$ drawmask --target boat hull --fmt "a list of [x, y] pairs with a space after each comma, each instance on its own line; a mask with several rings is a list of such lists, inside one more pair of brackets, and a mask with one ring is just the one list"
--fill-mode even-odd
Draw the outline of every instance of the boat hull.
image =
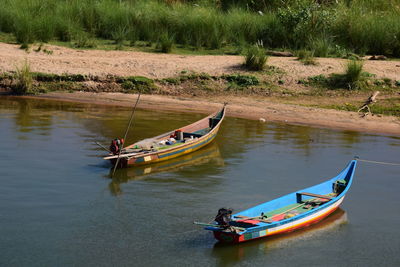
[[226, 243], [239, 243], [261, 238], [278, 234], [282, 234], [291, 232], [311, 225], [319, 222], [328, 216], [332, 213], [338, 208], [339, 208], [344, 198], [344, 195], [343, 197], [325, 208], [325, 209], [319, 211], [304, 218], [298, 219], [287, 223], [263, 230], [244, 234], [240, 235], [235, 233], [219, 231], [214, 231], [213, 233], [215, 238], [219, 241]]
[[[192, 142], [188, 143], [187, 145], [181, 146], [171, 150], [165, 151], [158, 153], [154, 153], [147, 155], [138, 157], [126, 158], [120, 158], [120, 162], [118, 167], [127, 167], [144, 165], [163, 161], [168, 160], [191, 153], [200, 149], [211, 143], [215, 138], [219, 130], [219, 126], [214, 128], [212, 132], [207, 136], [205, 138], [201, 138]], [[110, 160], [113, 165], [116, 163], [116, 159]]]

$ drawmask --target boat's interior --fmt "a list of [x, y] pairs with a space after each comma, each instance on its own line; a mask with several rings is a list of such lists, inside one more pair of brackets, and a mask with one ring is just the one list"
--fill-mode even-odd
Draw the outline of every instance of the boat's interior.
[[[327, 203], [344, 191], [347, 185], [347, 181], [344, 178], [333, 182], [329, 181], [317, 186], [320, 186], [329, 183], [331, 186], [330, 192], [325, 194], [319, 194], [304, 192], [299, 192], [288, 195], [280, 199], [274, 200], [282, 203], [286, 202], [286, 204], [274, 205], [273, 201], [269, 202], [264, 205], [262, 205], [258, 208], [253, 210], [251, 215], [245, 212], [235, 215], [234, 220], [230, 222], [230, 225], [235, 227], [246, 228], [256, 227], [261, 223], [272, 223], [297, 216], [311, 210], [319, 207]], [[290, 204], [283, 199], [290, 198], [294, 200]], [[277, 207], [273, 209], [269, 207], [273, 206]]]
[[190, 125], [175, 130], [156, 137], [143, 140], [136, 143], [127, 147], [122, 151], [125, 153], [139, 152], [150, 151], [156, 151], [168, 149], [177, 146], [181, 145], [189, 141], [196, 140], [200, 138], [208, 133], [217, 126], [222, 119], [224, 114], [224, 109], [219, 112], [213, 116], [210, 116], [203, 119]]

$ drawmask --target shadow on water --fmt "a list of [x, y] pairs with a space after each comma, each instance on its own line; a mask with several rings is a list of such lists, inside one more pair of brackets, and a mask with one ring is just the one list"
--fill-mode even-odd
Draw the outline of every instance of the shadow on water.
[[238, 244], [229, 244], [217, 242], [212, 249], [211, 256], [217, 259], [218, 266], [231, 266], [231, 265], [261, 254], [267, 254], [273, 250], [288, 247], [295, 242], [298, 242], [310, 240], [318, 236], [323, 235], [335, 230], [340, 226], [347, 223], [348, 221], [346, 212], [339, 207], [336, 211], [320, 222], [305, 228], [285, 234], [272, 236]]
[[[217, 143], [214, 142], [199, 150], [189, 154], [166, 161], [146, 165], [127, 168], [117, 169], [109, 185], [110, 192], [114, 195], [118, 195], [122, 193], [121, 184], [127, 183], [133, 181], [141, 180], [147, 178], [154, 182], [172, 182], [171, 179], [179, 179], [176, 177], [167, 179], [165, 178], [160, 179], [153, 175], [169, 172], [184, 172], [190, 167], [209, 167], [211, 164], [213, 168], [209, 168], [209, 172], [216, 172], [216, 167], [224, 166], [224, 161], [222, 157]], [[110, 168], [109, 177], [112, 177], [113, 168]]]

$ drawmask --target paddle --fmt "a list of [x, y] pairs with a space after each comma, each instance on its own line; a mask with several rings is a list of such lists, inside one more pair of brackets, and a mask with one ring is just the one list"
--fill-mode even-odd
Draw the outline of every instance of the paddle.
[[[224, 227], [216, 224], [205, 223], [199, 222], [193, 222], [194, 224], [204, 226], [214, 227], [218, 228], [222, 228]], [[234, 226], [229, 226], [235, 229], [237, 229], [241, 231], [245, 231], [247, 229], [245, 228]]]
[[93, 142], [98, 145], [98, 146], [102, 148], [108, 152], [111, 153], [111, 151], [96, 141]]
[[132, 111], [129, 122], [127, 128], [125, 132], [124, 139], [123, 137], [124, 143], [123, 141], [119, 150], [118, 156], [116, 162], [116, 163], [113, 170], [112, 177], [114, 176], [115, 172], [119, 162], [120, 157], [124, 144], [125, 141], [130, 127], [133, 120], [133, 117], [138, 103], [141, 95], [141, 94], [139, 91], [138, 97]]

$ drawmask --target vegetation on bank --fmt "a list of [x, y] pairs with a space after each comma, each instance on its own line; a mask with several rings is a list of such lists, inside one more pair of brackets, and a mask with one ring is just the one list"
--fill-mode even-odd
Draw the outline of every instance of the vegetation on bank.
[[215, 76], [204, 73], [197, 73], [182, 71], [179, 76], [161, 79], [151, 79], [139, 76], [122, 77], [111, 75], [104, 77], [76, 74], [52, 74], [31, 72], [29, 63], [25, 61], [21, 66], [17, 66], [14, 72], [0, 74], [0, 91], [21, 95], [26, 94], [38, 94], [53, 91], [63, 91], [74, 92], [78, 91], [97, 92], [113, 92], [155, 94], [177, 96], [201, 96], [205, 97], [226, 95], [268, 97], [268, 101], [276, 101], [285, 103], [351, 111], [356, 111], [371, 93], [377, 89], [381, 92], [379, 101], [371, 106], [372, 113], [400, 116], [400, 98], [398, 94], [400, 82], [386, 78], [378, 79], [372, 74], [363, 71], [363, 65], [358, 61], [349, 61], [343, 72], [334, 74], [328, 76], [322, 75], [308, 77], [307, 79], [296, 81], [303, 85], [304, 89], [286, 87], [283, 78], [284, 72], [276, 67], [268, 66], [261, 72], [253, 72], [221, 75]]
[[100, 39], [112, 39], [117, 49], [144, 42], [149, 46], [156, 46], [160, 52], [169, 52], [175, 47], [184, 47], [192, 49], [221, 49], [225, 47], [236, 47], [232, 52], [240, 53], [247, 47], [261, 41], [265, 48], [298, 50], [303, 49], [313, 52], [313, 56], [345, 56], [350, 53], [365, 54], [382, 54], [400, 58], [400, 0], [284, 0], [168, 0], [1, 0], [0, 5], [0, 32], [11, 33], [15, 36], [16, 41], [26, 47], [31, 43], [57, 41], [70, 42], [73, 46], [86, 48], [95, 47]]

